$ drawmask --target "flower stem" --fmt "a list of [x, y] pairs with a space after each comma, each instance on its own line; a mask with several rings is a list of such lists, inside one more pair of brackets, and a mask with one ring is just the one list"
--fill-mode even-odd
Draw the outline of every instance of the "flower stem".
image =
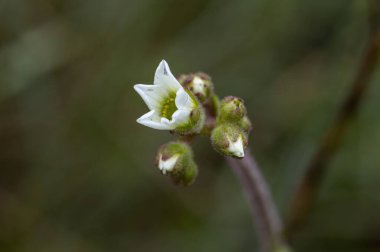
[[237, 177], [243, 189], [249, 203], [253, 220], [256, 226], [257, 231], [262, 252], [281, 252], [289, 251], [282, 235], [283, 231], [282, 223], [275, 205], [272, 199], [270, 191], [264, 178], [261, 173], [259, 168], [254, 158], [250, 153], [248, 149], [244, 158], [240, 160], [228, 157], [225, 159]]

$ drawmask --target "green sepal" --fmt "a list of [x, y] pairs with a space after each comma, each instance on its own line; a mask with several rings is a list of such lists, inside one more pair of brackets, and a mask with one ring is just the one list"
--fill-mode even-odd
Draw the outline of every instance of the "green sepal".
[[182, 135], [199, 134], [201, 131], [204, 125], [205, 121], [205, 112], [202, 106], [197, 106], [197, 107], [193, 109], [190, 113], [190, 115], [189, 120], [185, 123], [181, 125], [179, 125], [172, 131], [175, 133]]
[[244, 116], [243, 118], [239, 120], [238, 124], [248, 135], [251, 132], [252, 128], [252, 124], [249, 118], [247, 117], [249, 116]]

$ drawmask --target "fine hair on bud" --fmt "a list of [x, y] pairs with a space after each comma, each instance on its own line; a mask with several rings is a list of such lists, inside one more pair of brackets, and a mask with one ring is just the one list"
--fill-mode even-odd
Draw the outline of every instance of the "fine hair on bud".
[[218, 118], [218, 122], [221, 123], [225, 123], [227, 122], [232, 123], [236, 123], [242, 119], [246, 114], [246, 108], [244, 104], [244, 102], [241, 98], [233, 96], [228, 96], [224, 98], [223, 98], [221, 102], [220, 103], [220, 109]]
[[252, 128], [252, 124], [249, 118], [247, 117], [249, 116], [244, 116], [238, 123], [238, 124], [248, 135], [251, 132]]
[[235, 124], [229, 123], [225, 123], [217, 126], [212, 132], [211, 137], [211, 141], [212, 145], [216, 151], [225, 156], [230, 156], [236, 158], [243, 158], [245, 155], [244, 150], [248, 144], [248, 139], [247, 134], [242, 128]]

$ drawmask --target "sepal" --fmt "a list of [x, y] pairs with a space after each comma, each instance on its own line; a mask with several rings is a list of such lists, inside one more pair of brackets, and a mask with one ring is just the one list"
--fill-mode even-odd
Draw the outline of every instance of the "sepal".
[[186, 135], [199, 134], [204, 126], [205, 120], [205, 112], [202, 106], [198, 106], [193, 109], [192, 109], [186, 122], [176, 126], [173, 132], [178, 134], [181, 135]]
[[249, 118], [247, 117], [249, 116], [244, 116], [238, 123], [239, 126], [248, 134], [250, 133], [253, 127], [252, 128], [252, 124]]

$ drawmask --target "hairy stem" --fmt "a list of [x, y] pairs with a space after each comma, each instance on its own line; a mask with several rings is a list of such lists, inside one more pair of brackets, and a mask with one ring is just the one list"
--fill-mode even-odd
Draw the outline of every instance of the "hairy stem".
[[289, 240], [293, 234], [304, 222], [310, 211], [323, 178], [326, 172], [327, 166], [329, 162], [339, 147], [350, 122], [362, 101], [364, 93], [368, 89], [372, 74], [378, 61], [378, 56], [380, 48], [380, 33], [379, 29], [380, 11], [380, 1], [375, 0], [369, 1], [370, 5], [369, 9], [370, 11], [370, 35], [368, 41], [367, 47], [357, 73], [350, 90], [334, 120], [326, 132], [320, 143], [319, 147], [307, 168], [304, 177], [296, 191], [293, 201], [290, 207], [289, 216], [286, 227], [286, 234]]
[[270, 191], [264, 178], [261, 173], [257, 164], [248, 149], [244, 158], [240, 160], [228, 157], [226, 159], [229, 165], [239, 180], [250, 206], [252, 217], [256, 226], [260, 244], [261, 251], [266, 252], [273, 252], [288, 251], [287, 247], [283, 239], [282, 234], [283, 229], [281, 221], [274, 203], [272, 199]]

